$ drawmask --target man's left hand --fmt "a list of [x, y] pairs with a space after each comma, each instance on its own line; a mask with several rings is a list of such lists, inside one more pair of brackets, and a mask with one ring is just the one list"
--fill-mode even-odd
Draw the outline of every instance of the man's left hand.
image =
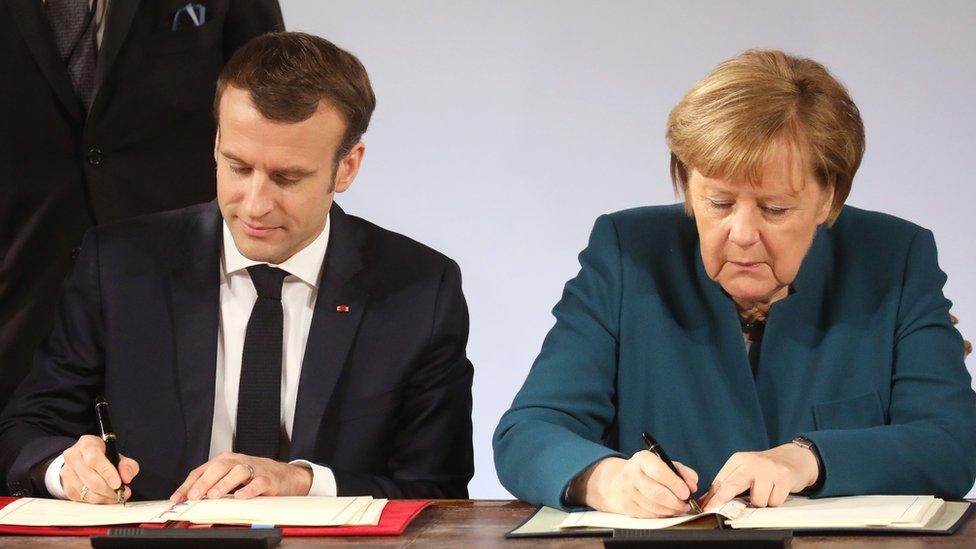
[[170, 500], [174, 502], [204, 499], [218, 499], [232, 492], [236, 499], [246, 499], [258, 496], [306, 496], [310, 489], [313, 475], [309, 468], [299, 465], [293, 465], [272, 460], [227, 452], [219, 455], [193, 470], [179, 488], [171, 495]]
[[703, 498], [703, 508], [706, 513], [712, 511], [744, 492], [748, 492], [751, 505], [758, 507], [775, 507], [783, 504], [790, 494], [799, 492], [817, 482], [819, 473], [817, 459], [812, 450], [803, 448], [791, 442], [762, 452], [739, 452], [732, 455], [715, 477], [712, 486]]

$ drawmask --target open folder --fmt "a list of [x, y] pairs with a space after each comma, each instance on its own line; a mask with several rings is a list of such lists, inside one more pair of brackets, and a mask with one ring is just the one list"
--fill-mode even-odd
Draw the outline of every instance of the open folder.
[[429, 505], [429, 501], [389, 501], [367, 497], [307, 497], [262, 497], [244, 500], [230, 498], [174, 503], [167, 501], [130, 502], [125, 505], [96, 505], [60, 500], [37, 498], [0, 498], [0, 533], [13, 533], [47, 535], [90, 535], [104, 532], [106, 526], [132, 524], [150, 528], [174, 524], [221, 525], [272, 525], [281, 527], [285, 535], [400, 535], [410, 521]]
[[156, 501], [134, 502], [124, 505], [94, 505], [70, 501], [40, 498], [22, 498], [0, 509], [0, 525], [31, 526], [87, 526], [164, 523], [170, 521], [182, 521], [198, 524], [305, 526], [351, 526], [376, 525], [388, 500], [368, 497], [263, 497], [241, 500], [230, 498], [173, 503], [169, 501]]
[[545, 507], [541, 508], [525, 523], [509, 533], [509, 537], [528, 537], [562, 535], [607, 535], [614, 530], [651, 530], [675, 527], [701, 519], [707, 515], [714, 515], [731, 528], [746, 529], [757, 528], [788, 529], [796, 532], [811, 531], [821, 532], [834, 531], [875, 533], [882, 532], [924, 534], [948, 534], [954, 532], [968, 515], [971, 505], [967, 502], [949, 502], [930, 496], [855, 496], [817, 499], [791, 497], [781, 507], [759, 508], [749, 507], [743, 500], [733, 500], [711, 513], [656, 519], [639, 519], [617, 514], [593, 511], [568, 513]]

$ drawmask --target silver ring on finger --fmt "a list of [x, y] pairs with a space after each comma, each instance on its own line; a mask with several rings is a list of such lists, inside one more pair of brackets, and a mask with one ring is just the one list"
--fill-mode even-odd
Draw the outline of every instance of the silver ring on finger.
[[254, 468], [249, 464], [244, 463], [243, 465], [246, 467], [249, 473], [248, 482], [254, 479], [255, 473]]
[[87, 485], [83, 483], [80, 490], [80, 499], [82, 502], [86, 502], [90, 489]]

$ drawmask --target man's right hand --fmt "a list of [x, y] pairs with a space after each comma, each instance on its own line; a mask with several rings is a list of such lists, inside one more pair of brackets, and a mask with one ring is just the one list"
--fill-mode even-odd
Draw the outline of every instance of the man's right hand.
[[576, 490], [571, 488], [571, 498], [597, 510], [623, 514], [633, 517], [644, 518], [670, 517], [688, 513], [690, 509], [686, 501], [697, 489], [698, 476], [695, 471], [675, 461], [675, 465], [682, 476], [675, 475], [661, 459], [650, 451], [639, 451], [627, 460], [615, 457], [602, 459], [592, 466], [574, 482]]
[[[65, 494], [70, 500], [96, 504], [118, 504], [117, 488], [123, 484], [128, 485], [139, 472], [139, 465], [135, 460], [121, 456], [118, 472], [105, 455], [105, 444], [100, 438], [92, 435], [83, 435], [75, 444], [63, 452], [64, 464], [60, 472], [61, 484]], [[131, 489], [127, 485], [123, 494], [126, 501], [131, 495]]]

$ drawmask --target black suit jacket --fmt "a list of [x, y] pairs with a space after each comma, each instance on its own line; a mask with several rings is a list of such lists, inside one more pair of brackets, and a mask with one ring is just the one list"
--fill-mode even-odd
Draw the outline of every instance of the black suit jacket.
[[[0, 460], [12, 494], [31, 494], [30, 468], [73, 444], [83, 433], [95, 433], [93, 399], [103, 391], [111, 405], [114, 425], [124, 453], [140, 462], [141, 471], [131, 487], [135, 498], [146, 499], [168, 498], [192, 469], [208, 460], [213, 412], [219, 305], [219, 279], [222, 221], [215, 202], [143, 217], [89, 230], [59, 306], [54, 330], [37, 353], [32, 370], [0, 418]], [[333, 468], [339, 495], [370, 495], [397, 498], [464, 498], [473, 472], [471, 412], [472, 367], [465, 354], [468, 320], [457, 264], [434, 250], [332, 207], [329, 243], [303, 362], [291, 442], [291, 459], [305, 459]]]
[[97, 68], [97, 91], [90, 113], [85, 113], [59, 57], [40, 0], [0, 0], [0, 273], [0, 407], [27, 372], [34, 349], [49, 331], [59, 290], [87, 227], [151, 212], [175, 209], [210, 200], [215, 196], [213, 153], [214, 125], [212, 106], [216, 79], [225, 61], [242, 44], [258, 34], [284, 28], [276, 0], [193, 0], [206, 5], [207, 22], [200, 27], [185, 26], [176, 32], [171, 31], [173, 15], [187, 0], [114, 0], [109, 4]]

